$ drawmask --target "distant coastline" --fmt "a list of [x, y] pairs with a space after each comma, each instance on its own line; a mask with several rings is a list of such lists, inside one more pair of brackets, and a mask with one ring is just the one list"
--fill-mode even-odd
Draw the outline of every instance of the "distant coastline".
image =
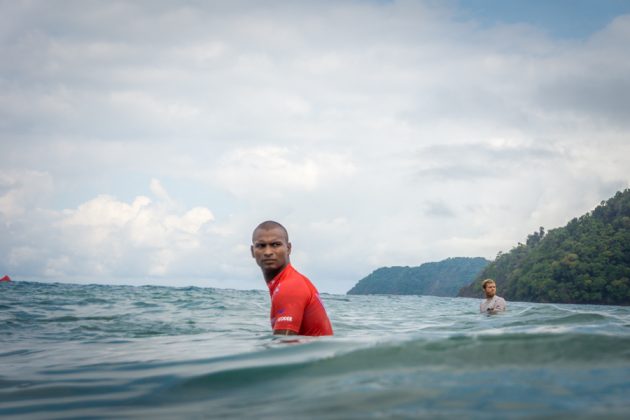
[[630, 305], [630, 188], [618, 192], [607, 201], [602, 201], [593, 211], [572, 219], [566, 226], [546, 231], [543, 227], [527, 237], [525, 244], [519, 243], [507, 253], [499, 252], [494, 262], [481, 258], [451, 258], [438, 262], [425, 263], [417, 267], [381, 267], [362, 279], [346, 293], [351, 294], [423, 295], [482, 298], [480, 283], [483, 278], [492, 278], [496, 281], [499, 294], [509, 300], [526, 302], [587, 304]]
[[491, 262], [480, 257], [473, 258], [456, 257], [437, 262], [429, 262], [416, 267], [383, 267], [376, 270], [361, 280], [346, 293], [350, 295], [371, 294], [420, 295], [427, 295], [447, 297], [454, 297], [461, 288], [477, 276]]

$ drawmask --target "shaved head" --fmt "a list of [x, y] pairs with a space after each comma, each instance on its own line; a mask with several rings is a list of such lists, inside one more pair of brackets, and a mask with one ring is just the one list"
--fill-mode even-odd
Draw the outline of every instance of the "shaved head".
[[288, 233], [285, 227], [279, 223], [274, 221], [265, 221], [261, 223], [254, 229], [252, 237], [252, 241], [253, 241], [257, 230], [265, 230], [280, 229], [284, 234], [284, 239], [288, 242], [289, 242]]

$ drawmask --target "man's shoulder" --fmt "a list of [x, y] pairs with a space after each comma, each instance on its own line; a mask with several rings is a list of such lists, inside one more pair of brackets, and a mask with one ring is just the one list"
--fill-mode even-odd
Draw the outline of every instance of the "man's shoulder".
[[291, 266], [287, 267], [286, 275], [281, 283], [279, 293], [300, 293], [308, 291], [310, 282], [307, 277], [303, 275], [296, 270]]
[[307, 276], [304, 275], [297, 270], [291, 265], [290, 264], [287, 268], [287, 278], [299, 279], [306, 283], [306, 284], [311, 283]]

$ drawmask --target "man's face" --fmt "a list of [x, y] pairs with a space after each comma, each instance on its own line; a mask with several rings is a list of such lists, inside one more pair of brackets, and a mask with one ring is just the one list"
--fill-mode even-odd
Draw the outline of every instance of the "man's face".
[[484, 290], [485, 290], [486, 299], [487, 298], [491, 298], [495, 296], [496, 292], [496, 284], [494, 283], [487, 283]]
[[253, 243], [251, 247], [251, 252], [257, 263], [263, 271], [268, 273], [279, 272], [289, 263], [289, 257], [291, 250], [291, 245], [287, 240], [286, 236], [283, 230], [279, 228], [273, 228], [268, 230], [264, 229], [257, 229], [253, 235]]

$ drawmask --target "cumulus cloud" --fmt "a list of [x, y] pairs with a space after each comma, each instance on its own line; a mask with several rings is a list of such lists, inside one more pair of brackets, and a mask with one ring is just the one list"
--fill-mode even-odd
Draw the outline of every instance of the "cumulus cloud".
[[[99, 196], [73, 210], [64, 211], [64, 216], [59, 223], [59, 227], [68, 235], [67, 244], [69, 251], [76, 255], [85, 253], [84, 258], [92, 260], [99, 272], [110, 275], [126, 270], [130, 264], [129, 257], [144, 256], [142, 264], [134, 263], [139, 274], [154, 275], [176, 274], [169, 271], [170, 266], [177, 260], [180, 255], [199, 248], [206, 232], [203, 228], [215, 218], [208, 208], [199, 207], [191, 209], [182, 214], [173, 213], [168, 201], [153, 202], [150, 198], [143, 196], [136, 197], [132, 203], [125, 203], [108, 196]], [[158, 181], [152, 180], [152, 190], [158, 190], [158, 200], [169, 199], [166, 191], [160, 186]]]
[[12, 206], [3, 206], [3, 220], [6, 226], [14, 226], [11, 232], [15, 237], [13, 242], [3, 241], [5, 252], [3, 266], [31, 276], [60, 277], [73, 277], [82, 275], [93, 281], [100, 278], [110, 280], [118, 276], [129, 277], [140, 276], [189, 275], [193, 272], [180, 264], [192, 253], [198, 256], [212, 235], [209, 226], [216, 218], [207, 207], [195, 207], [181, 212], [177, 210], [165, 189], [155, 178], [151, 183], [151, 189], [157, 197], [155, 201], [146, 196], [137, 196], [130, 204], [108, 195], [100, 195], [80, 205], [76, 208], [53, 212], [37, 217], [32, 209], [25, 209], [7, 199], [20, 194], [20, 186], [14, 186], [1, 197], [3, 202], [10, 202]]

